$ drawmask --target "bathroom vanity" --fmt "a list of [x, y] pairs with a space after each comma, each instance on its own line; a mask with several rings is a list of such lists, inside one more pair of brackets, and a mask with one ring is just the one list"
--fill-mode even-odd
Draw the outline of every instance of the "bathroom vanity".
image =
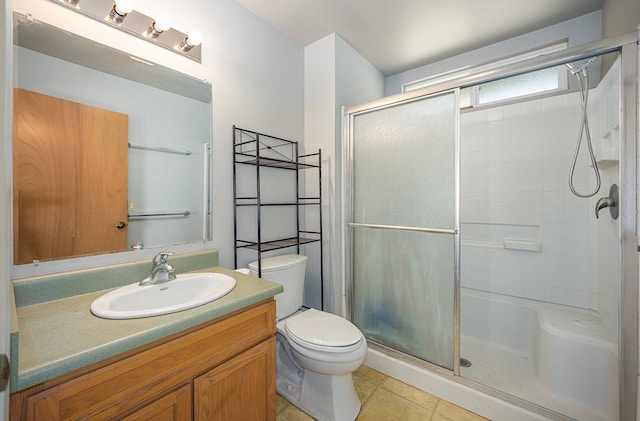
[[16, 330], [11, 338], [17, 354], [17, 367], [13, 366], [10, 420], [112, 419], [135, 420], [201, 420], [220, 419], [275, 420], [275, 295], [282, 291], [281, 285], [218, 267], [209, 267], [198, 271], [225, 273], [235, 277], [238, 285], [229, 294], [211, 303], [192, 309], [162, 316], [127, 320], [108, 320], [95, 317], [89, 311], [89, 304], [105, 290], [17, 307], [15, 314]]

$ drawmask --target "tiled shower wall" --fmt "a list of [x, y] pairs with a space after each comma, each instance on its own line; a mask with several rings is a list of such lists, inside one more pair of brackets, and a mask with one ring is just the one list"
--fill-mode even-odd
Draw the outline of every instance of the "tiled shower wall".
[[[588, 309], [601, 310], [603, 306], [611, 306], [611, 300], [603, 297], [610, 279], [600, 280], [601, 268], [610, 270], [610, 252], [606, 259], [595, 258], [606, 246], [599, 246], [598, 238], [615, 238], [615, 225], [605, 209], [597, 221], [594, 215], [595, 201], [608, 194], [611, 179], [617, 177], [618, 164], [609, 160], [602, 167], [602, 189], [593, 199], [576, 198], [568, 189], [568, 178], [581, 120], [580, 93], [572, 92], [508, 105], [464, 112], [461, 116], [461, 278], [462, 286], [499, 293]], [[605, 78], [596, 89], [589, 90], [590, 124], [597, 156], [602, 156], [602, 145], [614, 124], [607, 121], [617, 120], [617, 92]], [[595, 183], [588, 156], [581, 152], [575, 173], [575, 185], [580, 192], [591, 191]], [[619, 75], [615, 65], [607, 75]], [[583, 142], [582, 151], [587, 149]]]

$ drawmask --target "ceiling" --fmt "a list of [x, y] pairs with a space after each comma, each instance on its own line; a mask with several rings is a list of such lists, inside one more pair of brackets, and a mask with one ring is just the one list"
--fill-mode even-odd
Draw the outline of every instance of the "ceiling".
[[304, 45], [308, 45], [334, 32], [338, 34], [385, 75], [391, 75], [504, 40], [598, 10], [602, 7], [603, 0], [389, 0], [235, 0], [240, 4], [283, 33]]

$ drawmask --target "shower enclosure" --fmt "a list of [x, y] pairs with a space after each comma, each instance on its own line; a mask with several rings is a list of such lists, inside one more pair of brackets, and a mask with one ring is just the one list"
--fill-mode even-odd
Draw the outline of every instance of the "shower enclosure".
[[[430, 370], [449, 380], [480, 390], [553, 419], [609, 420], [635, 417], [637, 361], [637, 248], [635, 239], [637, 66], [637, 34], [623, 37], [459, 78], [345, 110], [346, 203], [350, 203], [345, 231], [348, 317], [364, 332], [373, 349]], [[620, 190], [619, 199], [609, 198], [611, 185]], [[596, 205], [620, 212], [617, 219], [605, 208], [597, 214]]]

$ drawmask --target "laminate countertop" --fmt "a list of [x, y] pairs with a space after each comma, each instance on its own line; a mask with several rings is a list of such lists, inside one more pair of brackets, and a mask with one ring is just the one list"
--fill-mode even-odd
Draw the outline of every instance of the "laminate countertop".
[[219, 272], [236, 278], [237, 285], [230, 293], [215, 301], [192, 309], [165, 315], [137, 319], [117, 320], [102, 319], [90, 313], [90, 304], [97, 298], [113, 288], [106, 289], [18, 307], [14, 309], [14, 327], [12, 334], [12, 363], [11, 392], [18, 391], [160, 339], [230, 313], [279, 294], [283, 291], [282, 285], [217, 266], [198, 269], [192, 272]]

